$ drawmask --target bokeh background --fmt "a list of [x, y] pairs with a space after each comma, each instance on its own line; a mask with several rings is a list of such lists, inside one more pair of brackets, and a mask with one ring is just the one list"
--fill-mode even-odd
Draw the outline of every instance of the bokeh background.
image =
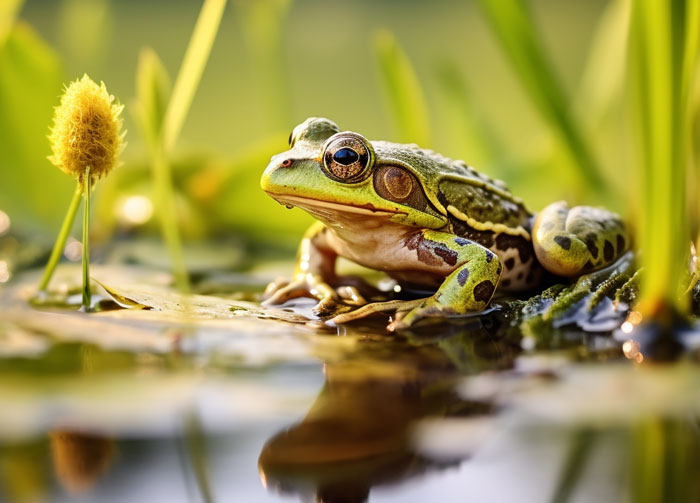
[[[533, 211], [560, 197], [576, 202], [592, 199], [626, 213], [629, 207], [624, 196], [592, 192], [554, 139], [551, 125], [531, 99], [488, 27], [482, 12], [473, 2], [453, 0], [417, 1], [235, 0], [227, 6], [213, 49], [172, 157], [179, 222], [186, 242], [229, 235], [245, 236], [260, 242], [273, 241], [290, 250], [311, 219], [300, 210], [286, 211], [260, 191], [257, 180], [271, 155], [285, 149], [289, 131], [308, 116], [325, 116], [369, 138], [413, 142], [467, 162], [493, 176], [505, 179]], [[46, 161], [49, 149], [46, 134], [63, 85], [85, 73], [108, 88], [126, 108], [124, 114], [128, 144], [122, 156], [124, 164], [97, 187], [93, 233], [98, 244], [120, 232], [158, 234], [146, 198], [152, 200], [151, 176], [145, 142], [134, 114], [138, 59], [143, 48], [153, 48], [174, 82], [200, 8], [200, 2], [77, 0], [28, 0], [18, 7], [18, 20], [0, 47], [0, 209], [10, 216], [14, 230], [51, 243], [73, 191], [73, 181]], [[620, 124], [624, 44], [614, 28], [625, 20], [618, 3], [537, 1], [530, 2], [541, 42], [607, 180], [618, 189], [630, 175], [624, 155], [625, 126]], [[378, 54], [383, 43], [399, 48], [413, 67], [422, 100], [414, 105], [423, 128], [403, 128], [392, 102]]]

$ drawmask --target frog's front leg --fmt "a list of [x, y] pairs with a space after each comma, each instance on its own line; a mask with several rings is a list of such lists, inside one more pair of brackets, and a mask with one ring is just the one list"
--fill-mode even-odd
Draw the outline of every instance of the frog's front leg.
[[502, 271], [502, 266], [496, 254], [479, 244], [452, 234], [431, 230], [422, 230], [414, 243], [419, 260], [426, 262], [442, 261], [455, 269], [447, 276], [435, 294], [425, 299], [418, 305], [389, 325], [388, 330], [405, 328], [426, 317], [441, 317], [481, 311], [487, 307], [498, 285]]
[[604, 267], [614, 262], [626, 251], [630, 241], [624, 224], [618, 215], [601, 208], [583, 206], [569, 207], [566, 202], [560, 201], [549, 205], [539, 213], [532, 230], [533, 245], [538, 261], [551, 273], [566, 277], [575, 277]]
[[262, 305], [281, 304], [290, 299], [307, 296], [314, 298], [320, 302], [313, 309], [316, 314], [323, 317], [342, 312], [350, 308], [342, 303], [330, 283], [336, 281], [335, 264], [338, 254], [329, 247], [326, 239], [327, 227], [320, 222], [315, 222], [307, 231], [301, 241], [297, 255], [294, 273], [291, 281], [277, 280], [269, 284], [265, 292], [266, 299]]

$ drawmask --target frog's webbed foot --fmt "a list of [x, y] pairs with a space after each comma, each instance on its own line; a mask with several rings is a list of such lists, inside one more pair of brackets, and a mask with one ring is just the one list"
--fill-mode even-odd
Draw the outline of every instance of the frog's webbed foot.
[[415, 300], [394, 300], [383, 302], [370, 303], [363, 306], [350, 312], [338, 315], [328, 321], [336, 325], [358, 320], [377, 313], [394, 311], [398, 313], [407, 312], [424, 302], [426, 299], [417, 299]]
[[264, 295], [266, 299], [260, 304], [266, 306], [282, 304], [290, 300], [301, 297], [310, 297], [319, 301], [312, 309], [313, 313], [321, 318], [328, 318], [347, 311], [351, 309], [350, 303], [365, 303], [364, 298], [355, 290], [351, 287], [339, 287], [338, 292], [320, 278], [313, 277], [290, 281], [282, 278], [278, 278], [267, 286]]
[[449, 317], [459, 314], [454, 309], [449, 306], [442, 305], [432, 296], [426, 299], [420, 299], [420, 303], [411, 309], [406, 311], [398, 311], [394, 320], [387, 327], [387, 331], [394, 331], [409, 328], [421, 320], [428, 318], [432, 319]]
[[[344, 275], [337, 278], [330, 283], [335, 287], [337, 294], [345, 299], [350, 300], [353, 305], [363, 305], [368, 303], [367, 299], [371, 298], [376, 300], [382, 298], [386, 298], [386, 293], [381, 291], [362, 277], [354, 275]], [[360, 299], [365, 300], [360, 303]]]

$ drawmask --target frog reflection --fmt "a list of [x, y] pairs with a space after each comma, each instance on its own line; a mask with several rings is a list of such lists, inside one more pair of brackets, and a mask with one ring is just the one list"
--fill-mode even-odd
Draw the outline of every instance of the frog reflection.
[[[305, 418], [269, 439], [259, 456], [259, 469], [262, 481], [267, 488], [322, 502], [362, 502], [367, 500], [372, 487], [394, 482], [455, 464], [460, 460], [441, 462], [424, 458], [412, 448], [411, 435], [413, 425], [422, 418], [488, 414], [492, 406], [486, 403], [465, 401], [456, 394], [454, 385], [458, 376], [458, 367], [464, 368], [465, 362], [456, 362], [455, 357], [467, 360], [477, 358], [474, 346], [484, 339], [484, 335], [470, 331], [471, 337], [452, 336], [472, 346], [466, 347], [455, 342], [450, 348], [461, 347], [450, 355], [436, 344], [418, 346], [395, 342], [392, 347], [381, 346], [370, 359], [364, 357], [326, 364], [324, 368], [326, 383]], [[501, 356], [513, 353], [503, 345], [502, 351], [487, 351], [491, 362], [478, 361], [478, 365], [502, 366]], [[501, 345], [491, 339], [487, 343]]]

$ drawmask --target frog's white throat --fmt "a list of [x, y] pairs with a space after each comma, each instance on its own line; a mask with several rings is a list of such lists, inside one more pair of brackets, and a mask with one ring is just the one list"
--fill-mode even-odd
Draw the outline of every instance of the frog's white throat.
[[329, 219], [334, 220], [340, 214], [346, 214], [361, 215], [377, 217], [390, 217], [396, 215], [398, 212], [377, 209], [370, 206], [360, 206], [350, 205], [326, 201], [293, 195], [281, 194], [270, 194], [273, 198], [281, 204], [298, 207], [305, 210], [313, 216], [325, 222]]

